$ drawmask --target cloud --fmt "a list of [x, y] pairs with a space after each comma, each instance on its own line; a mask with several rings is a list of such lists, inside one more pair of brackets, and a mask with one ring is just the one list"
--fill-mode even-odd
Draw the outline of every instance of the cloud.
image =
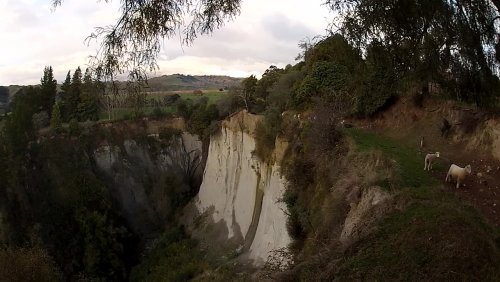
[[[159, 57], [160, 70], [158, 74], [182, 73], [199, 74], [224, 74], [236, 76], [258, 75], [271, 65], [283, 66], [292, 62], [299, 51], [297, 44], [301, 39], [323, 33], [328, 23], [329, 13], [321, 4], [323, 0], [272, 0], [242, 1], [242, 14], [209, 36], [200, 36], [192, 46], [182, 46], [179, 37], [164, 40], [164, 48]], [[89, 55], [94, 55], [97, 45], [94, 41], [90, 46], [84, 45], [84, 39], [98, 26], [106, 26], [114, 23], [119, 15], [119, 1], [94, 1], [66, 0], [54, 11], [50, 4], [50, 0], [9, 0], [0, 2], [2, 44], [0, 44], [0, 85], [13, 84], [37, 84], [45, 65], [53, 65], [57, 80], [62, 81], [69, 69], [73, 70], [78, 66], [85, 67]]]
[[284, 15], [280, 13], [274, 13], [264, 18], [263, 23], [263, 29], [268, 30], [275, 39], [284, 41], [288, 43], [293, 42], [297, 43], [297, 38], [299, 37], [303, 38], [313, 36], [317, 33], [310, 28], [305, 24], [299, 21], [294, 21]]
[[[39, 10], [31, 5], [27, 1], [21, 0], [8, 0], [3, 4], [2, 11], [10, 11], [7, 13], [2, 13], [2, 17], [4, 22], [4, 26], [3, 31], [9, 31], [5, 26], [15, 27], [17, 32], [20, 29], [27, 29], [35, 27], [40, 24], [40, 15]], [[12, 29], [9, 30], [12, 31]]]

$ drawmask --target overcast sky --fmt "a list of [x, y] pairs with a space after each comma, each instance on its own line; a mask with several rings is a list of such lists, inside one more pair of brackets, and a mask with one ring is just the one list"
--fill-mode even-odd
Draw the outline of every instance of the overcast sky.
[[[197, 75], [202, 74], [228, 75], [242, 77], [252, 74], [259, 75], [271, 65], [284, 66], [289, 63], [294, 63], [294, 58], [299, 52], [298, 43], [301, 39], [325, 34], [325, 30], [332, 17], [327, 8], [320, 4], [325, 0], [243, 0], [241, 15], [211, 36], [200, 37], [189, 47], [180, 45], [179, 38], [166, 41], [159, 62], [160, 70], [153, 76], [177, 73]], [[58, 82], [62, 82], [68, 70], [74, 70], [78, 65], [84, 69], [88, 61], [88, 56], [95, 54], [96, 43], [87, 46], [84, 42], [85, 38], [93, 31], [94, 27], [113, 24], [118, 16], [119, 0], [115, 0], [110, 3], [94, 0], [64, 0], [63, 5], [54, 11], [51, 5], [52, 0], [0, 0], [0, 85], [21, 84], [38, 84], [45, 65], [52, 65]]]

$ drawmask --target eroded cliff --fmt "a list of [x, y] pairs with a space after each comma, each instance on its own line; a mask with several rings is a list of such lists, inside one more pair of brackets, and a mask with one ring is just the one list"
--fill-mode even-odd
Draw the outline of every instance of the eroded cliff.
[[270, 164], [263, 162], [254, 156], [255, 141], [252, 135], [259, 117], [244, 112], [240, 112], [224, 122], [220, 133], [211, 138], [203, 180], [199, 193], [191, 204], [186, 208], [186, 221], [194, 236], [202, 240], [207, 244], [218, 245], [219, 250], [241, 254], [243, 258], [251, 259], [254, 265], [261, 266], [274, 251], [287, 247], [290, 241], [286, 226], [285, 204], [281, 200], [285, 187], [285, 179], [280, 175], [279, 158], [286, 144], [278, 140], [273, 159], [274, 163]]

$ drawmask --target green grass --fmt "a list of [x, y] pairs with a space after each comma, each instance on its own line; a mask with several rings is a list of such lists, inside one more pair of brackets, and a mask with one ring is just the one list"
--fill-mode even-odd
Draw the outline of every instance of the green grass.
[[395, 197], [404, 207], [385, 218], [373, 233], [350, 248], [338, 263], [335, 278], [339, 281], [350, 281], [354, 280], [371, 281], [500, 281], [500, 229], [489, 226], [475, 209], [465, 205], [452, 194], [444, 190], [423, 168], [422, 157], [412, 148], [386, 137], [380, 136], [357, 129], [351, 129], [346, 132], [354, 141], [359, 152], [374, 150], [379, 150], [398, 164], [398, 172], [402, 175], [401, 187]]
[[[119, 108], [114, 110], [114, 116], [113, 120], [120, 120], [133, 118], [134, 114], [134, 110], [131, 108]], [[143, 112], [142, 116], [152, 116], [154, 113], [155, 108], [153, 107], [145, 107], [144, 109], [143, 107]], [[163, 107], [161, 108], [164, 114], [165, 113], [174, 113], [176, 109], [175, 108], [174, 106], [169, 106], [167, 107]], [[99, 113], [99, 120], [107, 120], [109, 119], [108, 112], [103, 111]]]
[[341, 260], [336, 277], [340, 281], [362, 280], [371, 281], [500, 281], [500, 257], [499, 232], [486, 224], [476, 211], [445, 194], [434, 187], [430, 188], [425, 187], [427, 198], [422, 200], [422, 193], [414, 194], [415, 191], [406, 191], [404, 197], [411, 203], [400, 212], [393, 213], [380, 224], [376, 231], [350, 249], [348, 254]]
[[[353, 139], [356, 144], [356, 149], [360, 152], [365, 152], [371, 150], [380, 150], [386, 156], [395, 161], [395, 164], [398, 170], [397, 172], [401, 177], [401, 183], [397, 183], [402, 187], [413, 187], [432, 186], [437, 184], [437, 182], [428, 171], [424, 171], [423, 168], [424, 161], [423, 156], [418, 153], [416, 149], [409, 146], [403, 145], [389, 138], [371, 133], [358, 129], [353, 128], [346, 130], [347, 135]], [[434, 170], [439, 171], [444, 170], [444, 165], [438, 164], [433, 167]]]
[[[190, 90], [189, 93], [177, 93], [180, 95], [180, 99], [186, 100], [191, 99], [193, 102], [203, 97], [208, 97], [208, 104], [214, 104], [218, 101], [229, 94], [226, 92], [220, 92], [217, 90], [211, 90], [209, 91], [204, 91], [204, 95], [194, 94]], [[119, 108], [114, 111], [114, 120], [119, 120], [132, 118], [134, 115], [134, 110], [131, 108]], [[155, 92], [148, 94], [147, 99], [159, 99], [167, 95], [173, 94], [171, 92]], [[143, 110], [143, 116], [150, 116], [154, 114], [155, 107], [145, 107]], [[163, 107], [160, 109], [165, 113], [176, 113], [176, 105], [171, 106]], [[109, 120], [108, 112], [102, 111], [99, 115], [99, 120]]]
[[[190, 99], [194, 101], [202, 97], [207, 97], [210, 105], [210, 103], [214, 103], [216, 102], [222, 98], [228, 95], [228, 91], [221, 92], [217, 90], [203, 90], [203, 94], [202, 95], [198, 94], [193, 94], [192, 91], [176, 93], [182, 97], [180, 98], [185, 100]], [[175, 94], [175, 92], [153, 92], [147, 94], [147, 98], [152, 99], [156, 99]]]

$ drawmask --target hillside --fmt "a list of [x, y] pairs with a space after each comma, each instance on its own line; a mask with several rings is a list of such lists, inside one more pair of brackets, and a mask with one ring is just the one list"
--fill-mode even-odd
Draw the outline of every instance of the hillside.
[[[500, 138], [498, 130], [499, 118], [495, 116], [469, 106], [464, 106], [452, 101], [441, 101], [434, 99], [430, 99], [424, 102], [421, 107], [416, 107], [408, 98], [401, 98], [398, 102], [387, 110], [370, 119], [364, 120], [352, 120], [356, 124], [380, 135], [385, 135], [395, 139], [399, 142], [414, 147], [416, 152], [420, 138], [424, 137], [424, 146], [418, 154], [423, 161], [426, 153], [440, 151], [441, 155], [437, 166], [431, 173], [437, 180], [441, 181], [445, 179], [447, 170], [452, 163], [462, 166], [469, 164], [472, 166], [472, 176], [465, 180], [465, 185], [457, 190], [453, 185], [445, 185], [447, 189], [482, 213], [492, 225], [500, 227], [500, 181], [498, 177], [500, 169]], [[450, 131], [447, 135], [442, 135], [440, 129], [443, 119], [447, 119], [452, 125]]]
[[193, 90], [198, 89], [217, 89], [230, 87], [239, 84], [242, 80], [242, 78], [237, 78], [226, 76], [206, 75], [200, 76], [194, 75], [172, 74], [174, 75], [165, 75], [158, 77], [152, 78], [148, 80], [148, 84], [150, 88], [149, 91], [153, 92], [162, 91]]
[[[237, 85], [243, 80], [243, 78], [239, 78], [227, 76], [209, 75], [195, 75], [174, 74], [170, 75], [164, 75], [157, 77], [150, 78], [148, 81], [149, 88], [148, 90], [152, 92], [163, 91], [193, 90], [198, 89], [215, 89], [226, 88]], [[8, 86], [10, 96], [13, 96], [23, 85], [12, 85]], [[61, 83], [64, 81], [59, 81], [57, 82]], [[60, 88], [60, 84], [58, 84], [58, 88]]]

